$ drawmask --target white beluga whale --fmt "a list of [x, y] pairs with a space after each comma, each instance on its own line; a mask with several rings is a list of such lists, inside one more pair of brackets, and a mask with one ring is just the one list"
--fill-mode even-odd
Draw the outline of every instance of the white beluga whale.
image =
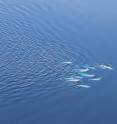
[[85, 65], [84, 66], [84, 67], [89, 69], [92, 70], [96, 70], [96, 67], [95, 66]]
[[77, 87], [87, 88], [91, 88], [91, 86], [87, 85], [77, 85]]
[[[66, 76], [69, 76], [63, 79], [66, 81], [71, 87], [71, 85], [74, 86], [81, 88], [88, 88], [92, 87], [89, 85], [93, 82], [97, 82], [101, 80], [102, 80], [103, 76], [102, 74], [104, 73], [101, 73], [105, 70], [113, 70], [113, 69], [112, 65], [106, 64], [99, 64], [87, 65], [89, 64], [75, 65], [74, 67], [74, 64], [70, 61], [66, 61], [62, 62], [63, 64], [63, 65], [67, 66], [67, 65], [71, 67], [69, 68], [71, 69], [68, 75]], [[71, 66], [69, 65], [73, 65]]]
[[102, 77], [100, 77], [96, 78], [88, 79], [91, 81], [98, 81], [102, 80]]
[[71, 78], [65, 78], [66, 81], [73, 82], [80, 82], [81, 79], [77, 78], [69, 77]]
[[84, 77], [78, 76], [74, 76], [74, 78], [81, 79]]
[[62, 62], [62, 64], [72, 64], [72, 62], [70, 61], [64, 61], [66, 62]]
[[81, 84], [79, 83], [81, 83], [81, 79], [71, 77], [69, 78], [65, 78], [68, 82], [72, 82], [77, 83], [75, 86], [83, 88], [90, 88], [92, 86]]
[[88, 77], [91, 78], [96, 76], [93, 74], [84, 73], [80, 73], [79, 72], [80, 76], [84, 77]]
[[81, 80], [77, 79], [71, 79], [67, 81], [74, 82], [79, 82]]
[[113, 70], [112, 66], [110, 65], [101, 64], [100, 63], [99, 68], [104, 69]]
[[84, 68], [86, 69], [79, 69], [80, 72], [85, 72], [89, 71], [89, 68]]
[[73, 69], [77, 72], [85, 72], [89, 71], [89, 68], [81, 68], [77, 69]]

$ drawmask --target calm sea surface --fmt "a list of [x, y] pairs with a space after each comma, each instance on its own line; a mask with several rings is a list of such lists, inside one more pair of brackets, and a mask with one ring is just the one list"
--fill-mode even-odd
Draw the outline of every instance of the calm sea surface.
[[[117, 58], [117, 0], [38, 0], [0, 0], [0, 124], [117, 124]], [[103, 70], [103, 72], [96, 68], [101, 64], [112, 66], [113, 70], [107, 68]], [[87, 66], [94, 70], [87, 74], [83, 72], [74, 72], [75, 69], [82, 71], [88, 71], [82, 69]], [[82, 76], [81, 82], [74, 80], [72, 76], [78, 75]], [[96, 81], [100, 78], [92, 78], [94, 74], [99, 77], [103, 77], [103, 80]], [[79, 83], [83, 84], [83, 88], [78, 86]]]

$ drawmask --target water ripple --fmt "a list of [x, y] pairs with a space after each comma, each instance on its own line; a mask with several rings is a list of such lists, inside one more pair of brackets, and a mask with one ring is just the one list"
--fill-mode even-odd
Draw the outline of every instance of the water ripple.
[[54, 16], [52, 20], [49, 17], [48, 9], [52, 9], [43, 2], [39, 4], [34, 3], [30, 1], [29, 3], [25, 2], [24, 1], [22, 5], [19, 1], [12, 2], [6, 1], [8, 0], [3, 1], [1, 0], [0, 3], [1, 8], [0, 9], [0, 16], [1, 14], [0, 25], [1, 28], [0, 33], [0, 64], [0, 104], [4, 105], [13, 103], [13, 101], [27, 101], [35, 97], [38, 97], [46, 92], [53, 90], [57, 91], [68, 86], [68, 83], [62, 80], [65, 77], [70, 74], [74, 66], [73, 64], [69, 65], [61, 64], [62, 62], [69, 61], [73, 62], [76, 66], [90, 61], [92, 57], [90, 53], [84, 48], [74, 42], [65, 40], [61, 40], [62, 35], [61, 34], [66, 31], [61, 24], [56, 25], [56, 23], [53, 23], [53, 19], [57, 21]]

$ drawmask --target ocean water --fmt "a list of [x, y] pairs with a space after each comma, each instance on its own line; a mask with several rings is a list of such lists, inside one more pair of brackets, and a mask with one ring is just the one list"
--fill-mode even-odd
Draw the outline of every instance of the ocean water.
[[74, 1], [66, 0], [0, 0], [0, 124], [117, 124], [117, 70], [117, 26], [117, 0], [72, 0]]

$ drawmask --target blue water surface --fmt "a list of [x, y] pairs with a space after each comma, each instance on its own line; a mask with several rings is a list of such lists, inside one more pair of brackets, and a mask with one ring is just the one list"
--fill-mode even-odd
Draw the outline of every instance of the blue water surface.
[[[0, 124], [117, 124], [117, 73], [116, 69], [117, 65], [117, 1], [115, 0], [49, 0], [0, 0]], [[77, 87], [72, 81], [67, 81], [64, 79], [76, 74], [73, 69], [79, 69], [79, 67], [94, 66], [99, 64], [107, 64], [112, 65], [113, 69], [112, 71], [106, 70], [101, 71], [95, 70], [90, 73], [96, 73], [96, 75], [104, 78], [99, 81], [91, 81], [83, 80], [83, 84], [92, 86], [88, 88]], [[85, 74], [79, 74], [83, 76]]]

